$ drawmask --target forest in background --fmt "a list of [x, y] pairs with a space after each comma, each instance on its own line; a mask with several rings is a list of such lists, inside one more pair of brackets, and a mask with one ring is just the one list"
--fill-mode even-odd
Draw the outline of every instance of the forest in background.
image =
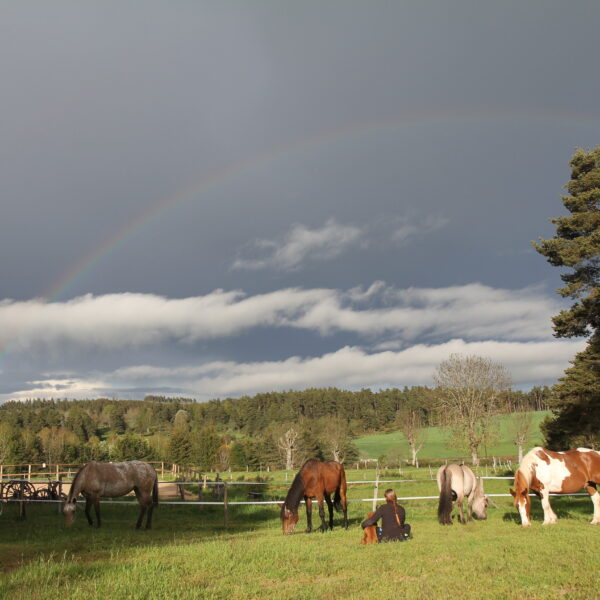
[[[151, 395], [142, 400], [119, 400], [103, 398], [92, 400], [30, 400], [22, 402], [7, 402], [0, 406], [0, 464], [39, 463], [80, 463], [92, 460], [162, 460], [209, 470], [276, 468], [295, 468], [308, 458], [334, 459], [348, 462], [359, 459], [359, 450], [352, 440], [368, 433], [402, 431], [405, 437], [415, 436], [415, 449], [419, 443], [419, 432], [426, 427], [445, 426], [443, 411], [438, 411], [437, 390], [425, 386], [399, 389], [347, 391], [334, 388], [265, 393], [233, 399], [217, 399], [206, 402]], [[509, 391], [504, 393], [498, 405], [500, 414], [528, 412], [547, 409], [552, 400], [552, 388], [535, 386], [529, 392]], [[461, 455], [460, 439], [456, 441], [457, 455]], [[489, 431], [489, 442], [493, 441], [494, 431]]]

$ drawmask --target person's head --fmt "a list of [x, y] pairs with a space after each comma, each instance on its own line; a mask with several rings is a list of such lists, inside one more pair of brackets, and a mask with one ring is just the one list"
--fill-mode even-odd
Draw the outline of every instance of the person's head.
[[395, 516], [396, 521], [399, 527], [403, 525], [399, 517], [398, 511], [397, 498], [396, 494], [394, 490], [389, 487], [384, 493], [385, 498], [387, 503], [392, 505]]

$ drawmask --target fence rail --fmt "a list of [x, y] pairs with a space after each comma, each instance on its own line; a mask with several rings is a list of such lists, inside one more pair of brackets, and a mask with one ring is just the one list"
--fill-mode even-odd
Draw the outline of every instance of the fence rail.
[[[253, 486], [264, 485], [275, 487], [288, 487], [288, 483], [232, 481], [204, 481], [158, 481], [159, 485], [171, 484], [177, 487], [182, 500], [162, 500], [160, 505], [213, 506], [223, 506], [224, 526], [228, 525], [230, 506], [252, 506], [281, 505], [283, 498], [272, 500], [263, 500], [253, 499], [249, 501], [229, 500], [228, 495], [228, 488], [236, 485], [240, 486], [249, 485]], [[65, 500], [58, 498], [41, 499], [33, 497], [26, 497], [24, 491], [26, 485], [31, 488], [31, 483], [28, 479], [10, 480], [12, 484], [21, 483], [19, 495], [8, 498], [4, 497], [3, 491], [8, 481], [0, 479], [0, 510], [3, 502], [19, 502], [19, 519], [25, 519], [26, 513], [25, 508], [28, 503], [43, 503], [58, 504], [57, 508], [60, 513], [60, 504]], [[357, 485], [374, 484], [373, 496], [369, 498], [349, 498], [347, 502], [372, 502], [374, 511], [376, 503], [384, 501], [386, 498], [380, 498], [378, 492], [380, 483], [394, 483], [433, 482], [433, 479], [389, 480], [380, 480], [377, 476], [377, 480], [368, 480], [348, 481], [348, 485]], [[222, 487], [219, 493], [223, 496], [223, 500], [202, 500], [202, 490], [209, 486]], [[185, 500], [184, 485], [191, 485], [198, 488], [198, 500]], [[399, 496], [398, 501], [409, 501], [438, 500], [438, 494], [429, 496]], [[134, 504], [136, 500], [118, 500], [108, 499], [99, 501], [103, 504]], [[58, 492], [62, 494], [62, 486], [65, 482], [59, 480], [54, 482], [48, 481], [49, 489], [53, 483], [58, 485]], [[584, 496], [588, 494], [579, 492], [568, 494], [549, 494], [553, 496]], [[510, 477], [485, 476], [481, 479], [496, 479], [505, 480], [514, 478]], [[502, 494], [494, 493], [487, 496], [500, 498], [512, 496], [509, 494]]]

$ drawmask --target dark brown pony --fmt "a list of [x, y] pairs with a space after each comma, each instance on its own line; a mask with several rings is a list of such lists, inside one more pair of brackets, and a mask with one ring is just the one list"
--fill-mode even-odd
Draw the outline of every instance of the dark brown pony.
[[[307, 532], [312, 532], [312, 499], [316, 498], [319, 508], [319, 515], [321, 519], [321, 530], [333, 529], [333, 507], [338, 511], [342, 510], [344, 515], [343, 524], [344, 528], [348, 529], [346, 488], [347, 489], [345, 472], [343, 466], [335, 461], [321, 461], [314, 459], [308, 459], [295, 477], [282, 506], [280, 515], [284, 534], [292, 533], [299, 519], [298, 508], [301, 500], [305, 499], [307, 516]], [[329, 507], [329, 524], [325, 521], [324, 499]], [[331, 493], [335, 494], [332, 502]]]
[[139, 461], [135, 461], [112, 463], [101, 463], [92, 461], [78, 471], [73, 481], [66, 501], [63, 508], [65, 523], [69, 526], [74, 522], [77, 496], [81, 493], [86, 501], [85, 512], [89, 525], [93, 525], [90, 506], [94, 506], [97, 519], [97, 527], [101, 526], [99, 498], [104, 497], [119, 497], [134, 491], [140, 507], [139, 517], [136, 526], [136, 530], [141, 527], [144, 515], [147, 511], [146, 529], [150, 529], [151, 525], [153, 508], [158, 504], [158, 481], [155, 469], [147, 463]]

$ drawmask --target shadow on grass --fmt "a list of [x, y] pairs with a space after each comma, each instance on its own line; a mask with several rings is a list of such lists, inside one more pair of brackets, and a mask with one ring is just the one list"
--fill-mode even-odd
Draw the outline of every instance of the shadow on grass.
[[[551, 507], [559, 519], [574, 519], [579, 520], [583, 517], [589, 516], [591, 521], [593, 513], [593, 505], [588, 497], [559, 497], [553, 496], [550, 500]], [[530, 518], [533, 522], [538, 521], [543, 522], [544, 515], [540, 500], [536, 498], [532, 498]], [[514, 522], [520, 525], [521, 519], [517, 509], [505, 513], [502, 518], [504, 522]]]
[[101, 506], [102, 528], [88, 526], [82, 506], [77, 509], [78, 516], [72, 527], [66, 528], [62, 514], [58, 513], [55, 505], [27, 505], [27, 518], [23, 521], [18, 520], [18, 506], [5, 505], [0, 520], [0, 572], [13, 569], [52, 553], [58, 555], [68, 554], [87, 560], [93, 560], [117, 548], [121, 549], [174, 544], [191, 544], [236, 537], [241, 532], [251, 532], [264, 527], [266, 522], [280, 523], [276, 507], [255, 507], [250, 511], [242, 507], [230, 507], [227, 528], [224, 523], [223, 507], [189, 506], [159, 504], [154, 513], [152, 530], [135, 529], [138, 512], [137, 504], [125, 505], [112, 505], [108, 503]]

